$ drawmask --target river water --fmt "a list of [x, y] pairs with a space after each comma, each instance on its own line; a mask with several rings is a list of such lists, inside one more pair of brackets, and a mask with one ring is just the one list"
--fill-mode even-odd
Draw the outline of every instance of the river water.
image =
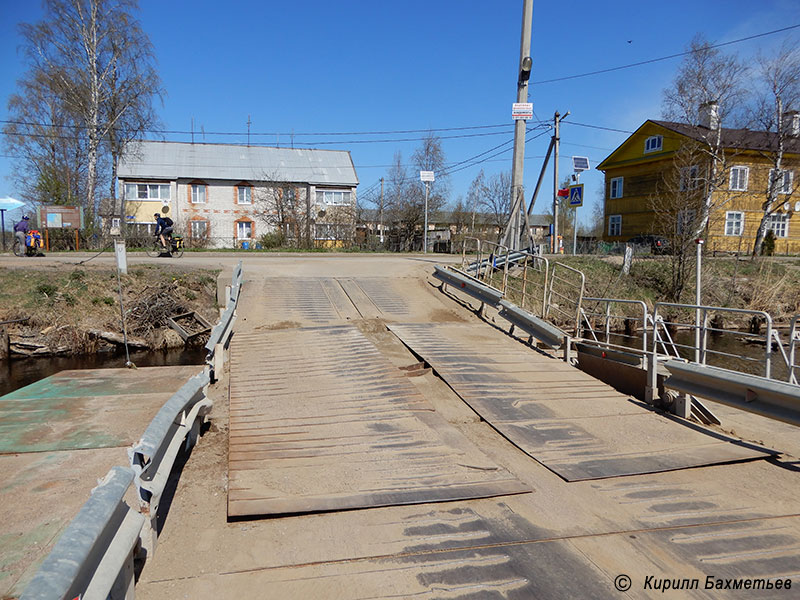
[[[125, 367], [126, 358], [124, 352], [102, 353], [65, 357], [49, 357], [17, 359], [0, 361], [0, 396], [1, 396], [63, 370]], [[144, 351], [131, 353], [130, 358], [137, 367], [156, 366], [198, 365], [204, 364], [206, 352], [202, 346], [165, 351]]]

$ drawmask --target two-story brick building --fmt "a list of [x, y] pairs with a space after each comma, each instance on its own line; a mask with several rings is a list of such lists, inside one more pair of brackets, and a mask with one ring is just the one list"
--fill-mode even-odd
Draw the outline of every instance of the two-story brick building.
[[[777, 192], [776, 208], [768, 219], [767, 226], [776, 236], [776, 251], [782, 253], [800, 253], [800, 193], [795, 192], [795, 173], [800, 167], [800, 114], [787, 113], [781, 138], [784, 148], [781, 172], [775, 176], [774, 162], [779, 136], [773, 132], [720, 128], [714, 126], [715, 106], [710, 106], [711, 112], [703, 125], [695, 126], [675, 122], [648, 120], [596, 167], [605, 173], [605, 240], [622, 242], [641, 234], [670, 235], [681, 228], [681, 220], [688, 222], [694, 217], [697, 203], [704, 200], [710, 181], [714, 181], [711, 197], [711, 210], [705, 236], [707, 249], [750, 252], [761, 220], [771, 176], [776, 180]], [[672, 216], [673, 223], [667, 223], [659, 208], [670, 203], [685, 203], [684, 209], [678, 205]], [[710, 155], [714, 148], [719, 148], [715, 179], [711, 176]], [[719, 146], [715, 137], [719, 132]]]
[[[198, 243], [211, 247], [241, 247], [244, 243], [251, 244], [260, 236], [282, 227], [287, 236], [310, 234], [316, 240], [330, 240], [332, 235], [354, 234], [357, 176], [349, 151], [282, 148], [220, 144], [143, 141], [130, 146], [118, 166], [119, 197], [123, 199], [124, 215], [127, 226], [148, 229], [154, 227], [154, 213], [165, 213], [175, 222], [175, 231]], [[302, 231], [298, 231], [298, 215], [302, 216]]]

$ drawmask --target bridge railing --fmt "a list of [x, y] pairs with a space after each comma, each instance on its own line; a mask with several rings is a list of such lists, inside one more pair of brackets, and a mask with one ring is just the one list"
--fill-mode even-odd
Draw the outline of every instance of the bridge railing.
[[539, 318], [544, 318], [546, 310], [546, 302], [550, 268], [548, 259], [528, 252], [524, 252], [522, 260], [517, 261], [509, 270], [505, 290], [505, 295], [508, 300]]
[[[508, 259], [509, 250], [507, 246], [473, 237], [465, 237], [462, 242], [462, 270], [487, 284], [503, 291], [505, 287], [508, 270]], [[474, 260], [470, 259], [473, 252], [475, 256]]]
[[613, 298], [603, 298], [585, 297], [583, 301], [579, 331], [577, 337], [583, 340], [594, 342], [610, 348], [629, 350], [641, 346], [642, 355], [648, 352], [648, 336], [647, 329], [652, 320], [644, 301]]
[[116, 466], [112, 468], [92, 492], [90, 497], [64, 531], [22, 594], [19, 600], [44, 600], [82, 598], [122, 600], [133, 597], [134, 576], [133, 555], [145, 518], [126, 504], [124, 498], [134, 478], [134, 472], [129, 468]]
[[205, 347], [206, 353], [206, 363], [210, 368], [211, 383], [217, 382], [217, 373], [221, 373], [224, 366], [225, 351], [230, 341], [236, 316], [236, 310], [243, 281], [243, 275], [242, 262], [240, 261], [233, 270], [231, 286], [226, 286], [226, 305], [221, 311], [220, 320], [212, 329], [209, 339]]
[[572, 330], [573, 335], [577, 336], [580, 322], [580, 314], [585, 288], [585, 277], [584, 272], [561, 263], [557, 262], [552, 264], [550, 271], [546, 297], [544, 318], [568, 330]]
[[151, 552], [155, 551], [157, 540], [157, 526], [159, 504], [177, 456], [182, 447], [189, 448], [195, 444], [204, 418], [210, 411], [213, 404], [205, 395], [211, 379], [207, 368], [204, 371], [193, 377], [178, 390], [157, 413], [137, 443], [128, 452], [131, 466], [135, 474], [135, 482], [139, 495], [141, 512], [148, 517], [148, 526], [142, 533], [143, 545]]

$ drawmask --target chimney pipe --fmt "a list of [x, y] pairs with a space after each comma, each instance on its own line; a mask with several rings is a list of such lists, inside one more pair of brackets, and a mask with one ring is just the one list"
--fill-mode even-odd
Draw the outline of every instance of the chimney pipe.
[[783, 118], [782, 129], [784, 134], [794, 137], [800, 136], [800, 112], [796, 111], [788, 111], [784, 113]]
[[715, 130], [720, 126], [719, 111], [719, 104], [715, 101], [710, 101], [700, 105], [699, 109], [700, 125], [711, 130]]

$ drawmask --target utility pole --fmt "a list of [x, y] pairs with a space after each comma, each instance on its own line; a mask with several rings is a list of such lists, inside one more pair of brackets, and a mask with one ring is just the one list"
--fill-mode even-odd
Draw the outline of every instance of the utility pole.
[[[510, 205], [511, 209], [510, 222], [510, 247], [515, 250], [519, 249], [523, 221], [521, 215], [521, 210], [524, 210], [524, 196], [523, 185], [526, 120], [518, 118], [515, 123], [514, 145], [513, 150], [511, 191]], [[523, 0], [523, 13], [517, 88], [517, 103], [528, 103], [528, 81], [530, 76], [532, 64], [530, 54], [533, 0]]]
[[383, 176], [380, 180], [381, 184], [380, 203], [380, 225], [379, 223], [380, 231], [380, 243], [383, 244], [384, 242], [383, 212], [384, 210], [384, 179]]
[[554, 179], [553, 202], [553, 219], [554, 217], [552, 244], [553, 246], [553, 253], [558, 254], [558, 229], [559, 207], [559, 199], [558, 195], [559, 187], [559, 171], [558, 167], [560, 138], [560, 122], [569, 115], [569, 111], [562, 117], [557, 110], [554, 116], [554, 131], [553, 142], [554, 164]]

